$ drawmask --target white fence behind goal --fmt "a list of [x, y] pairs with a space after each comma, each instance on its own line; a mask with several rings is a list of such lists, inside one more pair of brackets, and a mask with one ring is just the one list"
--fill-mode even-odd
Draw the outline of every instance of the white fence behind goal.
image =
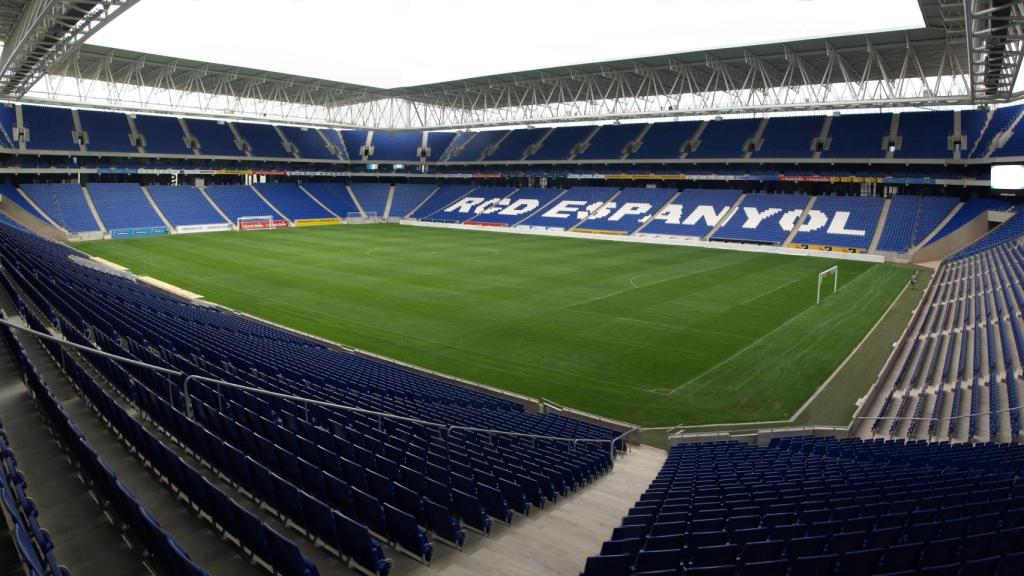
[[267, 229], [275, 229], [275, 217], [268, 215], [264, 216], [250, 216], [238, 217], [236, 222], [238, 231], [245, 231]]
[[[832, 293], [834, 294], [838, 289], [838, 266], [834, 266], [818, 274], [817, 289], [817, 296], [816, 303], [820, 305], [822, 298], [822, 284], [826, 281], [829, 274], [832, 274], [834, 278], [832, 283], [833, 287]], [[826, 285], [826, 291], [827, 289], [827, 283]]]
[[377, 212], [366, 212], [364, 217], [361, 212], [348, 212], [346, 216], [346, 222], [352, 224], [375, 224], [380, 223], [382, 221]]

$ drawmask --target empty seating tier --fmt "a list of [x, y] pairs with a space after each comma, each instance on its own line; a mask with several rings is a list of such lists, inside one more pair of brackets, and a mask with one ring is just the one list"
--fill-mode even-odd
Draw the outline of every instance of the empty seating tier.
[[307, 219], [318, 219], [333, 218], [332, 214], [327, 211], [319, 204], [304, 192], [296, 183], [276, 183], [274, 184], [259, 184], [253, 185], [273, 207], [291, 221]]
[[816, 199], [813, 208], [809, 210], [794, 239], [793, 243], [851, 249], [865, 251], [869, 248], [879, 221], [884, 202], [881, 198], [874, 198], [851, 196], [821, 196]]
[[23, 105], [22, 110], [24, 125], [28, 130], [27, 148], [39, 150], [65, 150], [70, 151], [79, 150], [80, 146], [74, 135], [75, 130], [71, 109], [63, 108]]
[[353, 201], [346, 185], [334, 183], [309, 183], [302, 185], [315, 199], [340, 218], [347, 218], [350, 214], [358, 213], [358, 209]]
[[137, 130], [143, 137], [145, 145], [144, 149], [147, 154], [172, 154], [193, 156], [193, 151], [186, 143], [180, 119], [172, 117], [143, 115], [135, 116], [135, 123]]
[[617, 189], [609, 187], [587, 187], [579, 186], [571, 188], [547, 206], [537, 212], [521, 224], [528, 226], [534, 226], [551, 229], [570, 229], [600, 210], [617, 194]]
[[263, 157], [291, 158], [292, 154], [285, 149], [283, 141], [275, 128], [271, 125], [242, 123], [233, 123], [241, 138], [249, 144], [252, 156]]
[[739, 241], [772, 244], [780, 244], [785, 240], [799, 220], [810, 197], [797, 194], [792, 195], [768, 194], [758, 193], [756, 194], [747, 194], [736, 210], [729, 218], [715, 233], [712, 238], [718, 240]]
[[192, 136], [196, 139], [200, 153], [207, 156], [244, 156], [244, 153], [236, 142], [235, 136], [227, 122], [195, 119], [187, 119], [186, 123]]
[[84, 196], [81, 185], [75, 184], [25, 184], [22, 188], [39, 208], [46, 212], [49, 217], [61, 227], [72, 233], [91, 232], [97, 232], [101, 230], [92, 213]]
[[276, 218], [283, 217], [265, 202], [249, 186], [233, 185], [206, 186], [206, 191], [209, 196], [233, 223], [237, 223], [238, 219], [244, 217], [251, 217], [270, 216]]
[[[51, 311], [48, 318], [66, 338], [81, 344], [118, 352], [152, 365], [242, 385], [246, 389], [192, 382], [185, 391], [161, 373], [97, 357], [94, 367], [143, 413], [214, 469], [279, 516], [328, 542], [337, 542], [343, 554], [371, 572], [386, 575], [388, 566], [372, 536], [378, 535], [430, 560], [430, 534], [459, 546], [462, 537], [459, 522], [487, 534], [493, 520], [505, 523], [580, 489], [611, 467], [611, 448], [621, 448], [615, 431], [562, 416], [529, 413], [519, 404], [346, 352], [221, 310], [195, 305], [70, 260], [71, 249], [0, 223], [0, 263], [14, 273], [21, 292], [36, 306]], [[281, 574], [302, 574], [302, 570], [281, 570]], [[271, 558], [277, 557], [268, 535]]]
[[379, 217], [384, 217], [390, 186], [382, 183], [352, 183], [350, 187], [359, 204], [367, 215], [374, 214]]
[[190, 186], [163, 186], [156, 185], [146, 187], [161, 211], [174, 227], [215, 224], [229, 224], [206, 199], [197, 188]]
[[736, 190], [711, 190], [687, 189], [662, 209], [640, 230], [646, 234], [675, 236], [699, 239], [706, 236], [728, 215], [729, 211], [739, 198], [741, 193]]
[[138, 152], [138, 146], [133, 140], [130, 126], [124, 113], [118, 113], [88, 110], [79, 110], [78, 114], [82, 128], [88, 137], [87, 150], [91, 152], [104, 152], [102, 151], [133, 153]]
[[[597, 555], [588, 559], [581, 576], [679, 575], [814, 576], [884, 574], [987, 574], [1006, 576], [1024, 571], [1024, 493], [1015, 482], [1024, 454], [1015, 447], [994, 451], [968, 445], [954, 451], [948, 446], [902, 445], [817, 438], [776, 439], [766, 448], [732, 442], [683, 444], [673, 447], [663, 468]], [[1011, 464], [987, 459], [999, 455], [1013, 459]]]
[[437, 186], [433, 184], [416, 184], [401, 183], [395, 184], [392, 202], [389, 213], [390, 218], [404, 218], [424, 202], [433, 192]]
[[149, 227], [165, 227], [164, 222], [155, 211], [139, 185], [134, 183], [124, 184], [115, 184], [93, 183], [88, 186], [89, 192], [100, 218], [108, 230], [127, 229]]

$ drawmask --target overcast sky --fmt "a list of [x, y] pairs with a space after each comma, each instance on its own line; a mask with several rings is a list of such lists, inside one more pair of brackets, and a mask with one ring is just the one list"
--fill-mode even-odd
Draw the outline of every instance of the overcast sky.
[[390, 88], [542, 68], [696, 50], [924, 26], [916, 0], [511, 0], [143, 0], [92, 37], [91, 44], [366, 85]]

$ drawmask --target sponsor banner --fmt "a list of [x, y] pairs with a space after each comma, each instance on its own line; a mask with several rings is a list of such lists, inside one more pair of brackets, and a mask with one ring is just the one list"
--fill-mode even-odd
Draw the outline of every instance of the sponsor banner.
[[497, 172], [485, 173], [479, 172], [472, 174], [472, 178], [479, 179], [490, 179], [501, 178], [505, 176], [502, 172]]
[[229, 231], [233, 228], [229, 224], [223, 223], [218, 224], [183, 225], [175, 228], [179, 234], [223, 231]]
[[626, 232], [620, 231], [600, 230], [588, 229], [584, 229], [578, 228], [572, 231], [579, 232], [591, 234], [614, 235], [626, 235]]
[[806, 250], [811, 250], [831, 252], [855, 254], [863, 253], [863, 251], [855, 248], [835, 247], [820, 245], [801, 244], [793, 243], [789, 245], [790, 248]]
[[341, 224], [341, 218], [319, 218], [317, 219], [299, 219], [295, 221], [295, 227], [309, 227]]
[[239, 230], [252, 230], [271, 229], [273, 224], [269, 221], [264, 221], [247, 221], [239, 223]]
[[168, 235], [168, 229], [162, 226], [160, 227], [130, 228], [128, 229], [114, 229], [110, 230], [111, 239], [119, 239], [136, 237], [157, 236]]
[[509, 225], [503, 223], [483, 222], [468, 221], [464, 223], [467, 225], [486, 227], [506, 227]]
[[286, 220], [274, 220], [273, 222], [262, 220], [256, 221], [247, 221], [239, 223], [239, 230], [255, 230], [277, 228], [286, 228], [290, 226], [290, 223]]

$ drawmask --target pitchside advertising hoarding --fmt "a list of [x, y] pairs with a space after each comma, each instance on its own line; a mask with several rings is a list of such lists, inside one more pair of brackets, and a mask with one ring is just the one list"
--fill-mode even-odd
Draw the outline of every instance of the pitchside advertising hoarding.
[[257, 221], [250, 221], [240, 222], [238, 225], [240, 230], [248, 231], [249, 230], [256, 230], [278, 228], [286, 228], [290, 226], [290, 223], [286, 220], [259, 220]]
[[113, 239], [119, 239], [136, 237], [159, 236], [168, 235], [168, 231], [166, 227], [148, 227], [140, 228], [118, 229], [110, 230], [110, 237]]

